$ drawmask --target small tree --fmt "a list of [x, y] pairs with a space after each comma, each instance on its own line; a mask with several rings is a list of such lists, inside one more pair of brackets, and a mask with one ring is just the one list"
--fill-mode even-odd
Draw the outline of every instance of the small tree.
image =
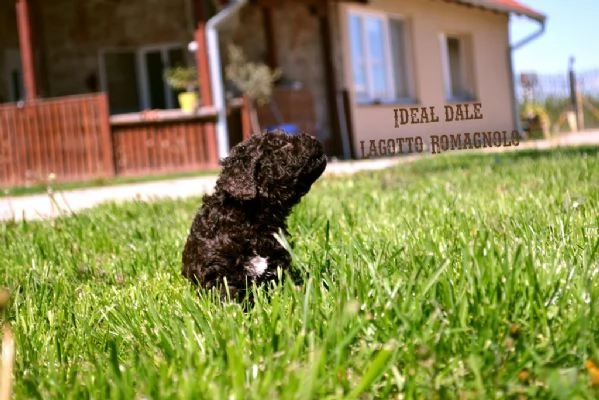
[[[549, 115], [546, 109], [543, 105], [529, 101], [526, 101], [522, 106], [521, 113], [521, 117], [526, 119], [530, 122], [532, 121], [536, 121], [541, 129], [543, 134], [543, 138], [549, 138], [549, 134], [550, 128], [551, 123]], [[531, 136], [533, 133], [531, 128], [531, 130]]]
[[271, 99], [274, 83], [279, 77], [281, 73], [279, 69], [273, 70], [263, 63], [257, 63], [249, 62], [240, 48], [231, 44], [228, 47], [229, 62], [225, 70], [226, 76], [248, 99], [250, 103], [250, 119], [253, 132], [259, 132], [260, 128], [258, 120], [256, 107], [268, 103]]
[[166, 81], [169, 86], [174, 89], [183, 91], [192, 92], [196, 91], [199, 85], [198, 81], [197, 72], [194, 67], [186, 67], [179, 66], [175, 67], [166, 69], [164, 75]]

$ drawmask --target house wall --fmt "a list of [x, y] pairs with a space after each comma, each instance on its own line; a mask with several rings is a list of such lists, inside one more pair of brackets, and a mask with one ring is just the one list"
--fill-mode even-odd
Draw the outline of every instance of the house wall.
[[[330, 136], [329, 116], [327, 110], [324, 62], [322, 57], [319, 22], [317, 16], [311, 14], [309, 8], [304, 4], [288, 2], [282, 2], [274, 8], [273, 13], [277, 62], [285, 78], [300, 83], [312, 93], [315, 106], [317, 132], [313, 132], [322, 140], [326, 140]], [[242, 48], [247, 57], [250, 61], [267, 63], [267, 48], [263, 17], [261, 8], [253, 4], [248, 4], [243, 7], [238, 14], [219, 30], [223, 65], [227, 64], [227, 44], [232, 43]]]
[[[480, 131], [508, 130], [508, 135], [514, 127], [513, 122], [512, 100], [510, 92], [511, 80], [508, 65], [508, 15], [439, 1], [425, 0], [371, 0], [368, 5], [350, 5], [344, 2], [338, 6], [340, 35], [343, 48], [343, 72], [344, 86], [350, 89], [352, 99], [354, 99], [348, 34], [347, 13], [349, 9], [375, 10], [398, 14], [406, 18], [410, 25], [410, 37], [412, 80], [414, 86], [415, 104], [359, 105], [352, 101], [351, 113], [353, 118], [354, 150], [358, 157], [362, 156], [360, 141], [364, 141], [367, 154], [370, 140], [391, 139], [421, 136], [426, 145], [432, 135], [441, 135]], [[478, 102], [482, 104], [482, 119], [462, 121], [444, 122], [444, 107], [447, 103], [445, 99], [440, 36], [445, 32], [470, 34], [472, 39], [474, 84]], [[441, 121], [434, 123], [401, 125], [396, 129], [394, 109], [400, 107], [427, 107], [434, 106]]]
[[93, 1], [63, 0], [39, 2], [41, 18], [44, 22], [43, 35], [46, 59], [47, 78], [50, 94], [56, 96], [84, 93], [89, 91], [85, 80], [92, 74], [98, 74], [99, 53], [102, 49], [117, 47], [131, 47], [172, 42], [188, 43], [193, 37], [188, 25], [191, 10], [186, 0], [97, 0]]
[[[41, 96], [49, 97], [80, 94], [90, 92], [88, 77], [94, 76], [99, 85], [99, 52], [108, 48], [134, 47], [175, 42], [185, 45], [193, 39], [191, 22], [192, 18], [190, 0], [48, 0], [35, 2], [39, 19], [38, 32], [39, 45], [36, 51], [37, 61], [41, 63], [39, 70], [44, 72], [37, 78]], [[4, 48], [13, 47], [18, 44], [14, 2], [0, 2], [0, 58]]]

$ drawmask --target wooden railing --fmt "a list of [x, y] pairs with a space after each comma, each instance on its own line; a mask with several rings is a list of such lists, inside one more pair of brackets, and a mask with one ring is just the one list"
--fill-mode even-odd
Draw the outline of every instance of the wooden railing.
[[51, 174], [61, 181], [86, 180], [114, 175], [113, 168], [107, 98], [104, 93], [43, 100], [28, 103], [0, 105], [0, 186], [23, 185], [47, 180]]
[[[217, 111], [212, 107], [203, 107], [194, 115], [185, 114], [178, 110], [160, 110], [122, 115], [109, 116], [107, 96], [103, 93], [41, 100], [23, 104], [0, 104], [0, 188], [46, 183], [51, 175], [57, 182], [80, 181], [117, 176], [146, 175], [194, 171], [219, 167], [217, 150], [216, 125]], [[231, 107], [228, 113], [230, 136], [240, 138], [234, 142], [246, 139], [249, 135], [246, 104], [242, 102]]]
[[138, 175], [189, 171], [218, 167], [218, 162], [215, 127], [216, 111], [212, 109], [205, 109], [197, 114], [187, 115], [178, 110], [166, 111], [153, 111], [131, 115], [115, 116], [111, 118], [112, 134], [116, 175]]

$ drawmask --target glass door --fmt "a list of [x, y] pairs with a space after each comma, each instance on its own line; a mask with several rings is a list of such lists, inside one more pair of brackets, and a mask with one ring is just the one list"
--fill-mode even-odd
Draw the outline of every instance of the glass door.
[[186, 62], [185, 53], [182, 46], [178, 45], [173, 45], [169, 46], [165, 46], [142, 49], [140, 52], [140, 73], [143, 84], [142, 93], [144, 108], [157, 109], [171, 109], [179, 107], [177, 96], [180, 91], [176, 91], [169, 87], [164, 77], [164, 73], [166, 69], [174, 66], [185, 66]]

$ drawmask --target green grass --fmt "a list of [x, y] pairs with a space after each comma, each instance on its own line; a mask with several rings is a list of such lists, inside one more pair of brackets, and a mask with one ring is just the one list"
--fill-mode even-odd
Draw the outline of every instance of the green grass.
[[220, 169], [211, 169], [207, 170], [167, 174], [117, 177], [109, 178], [100, 178], [87, 181], [65, 182], [48, 182], [37, 181], [25, 186], [19, 186], [3, 189], [3, 194], [17, 197], [43, 193], [47, 193], [49, 185], [54, 191], [64, 191], [108, 186], [151, 182], [174, 179], [204, 176], [217, 175]]
[[275, 289], [270, 304], [259, 295], [257, 307], [245, 315], [237, 304], [220, 305], [205, 295], [197, 296], [180, 277], [180, 254], [199, 199], [103, 206], [78, 215], [49, 222], [0, 224], [0, 275], [14, 296], [2, 316], [13, 323], [17, 346], [15, 398], [93, 399], [491, 399], [495, 398], [592, 399], [599, 393], [589, 385], [585, 360], [599, 360], [599, 254], [599, 149], [582, 148], [545, 152], [523, 152], [499, 155], [442, 155], [384, 171], [363, 173], [353, 177], [321, 179], [290, 217], [296, 268], [310, 274], [300, 288], [287, 283]]

